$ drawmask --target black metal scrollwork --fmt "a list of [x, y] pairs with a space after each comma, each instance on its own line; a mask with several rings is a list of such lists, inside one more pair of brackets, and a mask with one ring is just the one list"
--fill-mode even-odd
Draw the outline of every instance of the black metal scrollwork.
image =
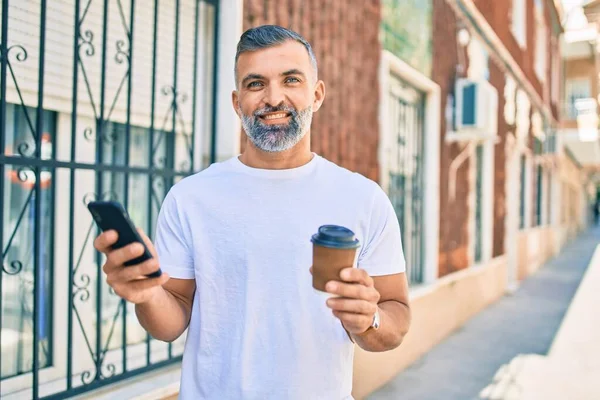
[[88, 385], [93, 382], [95, 378], [91, 371], [84, 371], [81, 375], [81, 381], [83, 385]]
[[11, 51], [15, 49], [18, 51], [15, 56], [15, 59], [20, 62], [23, 62], [27, 60], [28, 56], [27, 50], [22, 46], [20, 45], [12, 45], [14, 46], [10, 46], [7, 50], [7, 54], [10, 55]]
[[121, 64], [126, 60], [129, 65], [130, 62], [130, 57], [129, 50], [125, 47], [126, 45], [124, 41], [119, 39], [116, 43], [117, 52], [115, 56], [115, 61], [119, 64]]
[[85, 53], [88, 57], [92, 57], [95, 53], [95, 48], [93, 43], [94, 35], [92, 31], [88, 30], [86, 30], [78, 37], [80, 38], [79, 45], [79, 50], [84, 49]]
[[88, 301], [90, 297], [89, 286], [91, 282], [91, 279], [88, 274], [82, 274], [78, 276], [74, 276], [74, 278], [78, 278], [81, 282], [79, 283], [74, 279], [73, 284], [76, 289], [72, 296], [79, 298], [78, 299], [83, 302]]
[[[109, 363], [107, 364], [102, 364], [100, 374], [100, 378], [103, 379], [108, 379], [116, 375], [116, 367], [113, 363]], [[106, 368], [107, 373], [102, 373], [102, 368]]]
[[20, 273], [23, 269], [23, 264], [22, 262], [18, 260], [14, 260], [6, 265], [2, 264], [2, 271], [7, 274], [10, 275], [16, 275]]
[[[22, 142], [17, 146], [17, 150], [18, 154], [24, 157], [30, 157], [34, 155], [34, 148], [27, 142]], [[29, 150], [33, 150], [30, 153]]]

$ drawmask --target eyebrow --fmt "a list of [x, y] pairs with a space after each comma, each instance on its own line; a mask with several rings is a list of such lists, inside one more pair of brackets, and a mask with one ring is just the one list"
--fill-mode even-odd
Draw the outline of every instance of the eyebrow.
[[265, 77], [259, 74], [251, 73], [247, 75], [246, 75], [242, 81], [242, 85], [244, 85], [247, 81], [255, 79], [265, 79]]
[[305, 74], [301, 71], [297, 69], [291, 69], [287, 71], [286, 71], [281, 74], [282, 76], [299, 75], [305, 78]]
[[[242, 85], [244, 85], [247, 81], [255, 79], [260, 79], [262, 80], [267, 79], [262, 75], [254, 73], [249, 73], [251, 74], [246, 75], [242, 81]], [[299, 75], [305, 78], [306, 76], [303, 72], [298, 69], [291, 69], [286, 71], [285, 71], [280, 75], [282, 76]]]

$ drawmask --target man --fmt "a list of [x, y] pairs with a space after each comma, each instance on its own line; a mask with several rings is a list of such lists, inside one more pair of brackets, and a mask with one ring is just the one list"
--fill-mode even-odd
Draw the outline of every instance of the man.
[[[141, 325], [157, 340], [174, 341], [189, 327], [182, 367], [181, 398], [190, 399], [351, 399], [354, 342], [367, 351], [385, 351], [398, 347], [408, 329], [410, 317], [407, 283], [398, 222], [390, 201], [377, 184], [321, 158], [310, 151], [310, 127], [313, 113], [319, 110], [325, 97], [325, 84], [319, 80], [316, 60], [310, 44], [297, 33], [275, 26], [262, 26], [243, 33], [236, 54], [236, 88], [231, 99], [249, 140], [242, 155], [214, 165], [176, 184], [168, 193], [160, 211], [155, 240], [157, 257], [140, 265], [124, 268], [122, 263], [143, 253], [139, 243], [113, 252], [110, 247], [118, 237], [114, 231], [99, 235], [94, 246], [108, 256], [104, 269], [109, 284], [119, 296], [135, 304]], [[361, 242], [356, 268], [343, 269], [338, 280], [327, 283], [328, 299], [312, 289], [310, 268], [312, 261], [311, 235], [325, 223], [349, 227]], [[165, 273], [159, 278], [139, 279], [160, 267]], [[151, 241], [144, 235], [147, 245], [154, 251]]]

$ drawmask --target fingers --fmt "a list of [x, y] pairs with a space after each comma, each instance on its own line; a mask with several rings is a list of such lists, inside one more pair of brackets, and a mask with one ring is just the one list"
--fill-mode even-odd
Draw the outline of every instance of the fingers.
[[372, 322], [372, 316], [368, 316], [363, 314], [347, 313], [348, 312], [336, 311], [334, 309], [333, 313], [341, 322], [345, 329], [350, 333], [355, 334], [359, 334], [363, 333], [371, 326]]
[[136, 265], [117, 269], [111, 274], [107, 275], [107, 283], [110, 285], [114, 283], [123, 283], [132, 281], [137, 280], [144, 277], [149, 274], [153, 273], [159, 269], [159, 264], [157, 258], [153, 258]]
[[376, 304], [367, 301], [361, 300], [342, 298], [331, 298], [327, 300], [327, 306], [333, 310], [333, 311], [350, 313], [355, 314], [362, 314], [373, 317], [371, 316], [375, 314], [377, 308]]
[[151, 300], [159, 291], [157, 290], [171, 278], [164, 272], [160, 277], [136, 280], [134, 281], [117, 283], [112, 286], [115, 293], [120, 297], [135, 304], [140, 304]]
[[131, 244], [119, 249], [110, 251], [107, 255], [107, 260], [105, 264], [103, 269], [106, 274], [110, 274], [114, 269], [122, 268], [124, 263], [128, 261], [136, 258], [140, 256], [144, 253], [144, 246], [140, 243], [133, 243]]
[[150, 289], [154, 287], [161, 286], [169, 280], [169, 276], [164, 272], [160, 277], [144, 279], [131, 282], [128, 285], [132, 292], [139, 292], [144, 291]]
[[106, 254], [112, 250], [112, 246], [118, 239], [118, 233], [114, 230], [109, 230], [104, 232], [97, 237], [94, 241], [94, 248], [100, 252]]
[[326, 284], [326, 292], [345, 298], [363, 300], [376, 303], [379, 301], [380, 296], [378, 291], [374, 287], [361, 284], [355, 284], [336, 281], [331, 281]]
[[342, 281], [350, 283], [358, 283], [370, 287], [374, 287], [374, 281], [365, 270], [357, 268], [344, 268], [340, 273], [340, 277]]

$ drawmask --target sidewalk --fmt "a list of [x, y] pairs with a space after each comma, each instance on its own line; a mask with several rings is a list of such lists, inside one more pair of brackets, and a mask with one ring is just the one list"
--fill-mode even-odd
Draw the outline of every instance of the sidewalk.
[[547, 356], [533, 355], [520, 355], [498, 371], [493, 382], [482, 393], [482, 398], [492, 400], [535, 400], [539, 399], [550, 400], [585, 400], [600, 399], [600, 327], [600, 314], [597, 309], [600, 304], [600, 246], [596, 246], [596, 250], [583, 279], [575, 295]]
[[[390, 383], [369, 397], [370, 400], [466, 400], [479, 399], [483, 389], [487, 387], [490, 395], [490, 382], [498, 381], [498, 370], [519, 355], [524, 354], [547, 355], [567, 310], [591, 259], [596, 246], [600, 240], [600, 229], [595, 228], [584, 233], [577, 239], [565, 247], [559, 256], [549, 262], [535, 274], [524, 281], [518, 290], [511, 296], [506, 296], [470, 320], [460, 329], [404, 371]], [[597, 297], [595, 304], [600, 304]]]

